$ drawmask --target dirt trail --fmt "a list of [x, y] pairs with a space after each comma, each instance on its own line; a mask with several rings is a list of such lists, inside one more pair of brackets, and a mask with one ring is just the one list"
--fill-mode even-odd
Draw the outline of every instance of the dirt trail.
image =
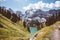
[[60, 25], [55, 25], [54, 31], [53, 29], [50, 35], [51, 39], [52, 40], [60, 40], [60, 29], [59, 31]]

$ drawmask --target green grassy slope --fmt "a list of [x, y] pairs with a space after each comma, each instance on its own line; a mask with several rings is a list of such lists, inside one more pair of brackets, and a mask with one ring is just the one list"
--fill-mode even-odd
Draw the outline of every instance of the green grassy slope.
[[14, 23], [5, 17], [0, 14], [0, 24], [3, 25], [3, 28], [0, 28], [0, 40], [1, 38], [12, 37], [10, 36], [15, 37], [28, 37], [29, 35], [29, 33], [25, 28], [24, 29], [22, 24]]
[[60, 21], [59, 21], [54, 24], [50, 26], [45, 27], [35, 33], [36, 34], [34, 35], [39, 34], [36, 38], [35, 40], [45, 40], [44, 38], [48, 38], [46, 40], [50, 40], [49, 37], [50, 32], [56, 27], [53, 26], [58, 25], [60, 25]]
[[[23, 27], [23, 25], [22, 21], [16, 22], [18, 23], [13, 23], [13, 22], [2, 15], [0, 13], [0, 24], [3, 25], [3, 28], [0, 28], [0, 40], [2, 39], [5, 40], [12, 40], [21, 39], [19, 38], [26, 40], [29, 36], [30, 38], [30, 33], [28, 32], [26, 28]], [[43, 40], [44, 37], [49, 37], [49, 35], [50, 31], [54, 29], [54, 25], [56, 24], [60, 24], [60, 21], [59, 21], [54, 24], [50, 26], [47, 26], [41, 29], [34, 34], [34, 35], [39, 34], [36, 38], [35, 40]]]

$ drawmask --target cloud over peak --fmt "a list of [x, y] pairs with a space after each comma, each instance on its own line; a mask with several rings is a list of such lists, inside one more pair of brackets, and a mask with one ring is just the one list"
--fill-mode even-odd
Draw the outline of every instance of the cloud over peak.
[[56, 1], [55, 3], [44, 3], [42, 1], [32, 4], [27, 5], [29, 6], [23, 7], [24, 10], [35, 9], [42, 9], [46, 8], [50, 9], [60, 7], [60, 1]]
[[56, 1], [55, 4], [56, 7], [60, 7], [60, 1]]

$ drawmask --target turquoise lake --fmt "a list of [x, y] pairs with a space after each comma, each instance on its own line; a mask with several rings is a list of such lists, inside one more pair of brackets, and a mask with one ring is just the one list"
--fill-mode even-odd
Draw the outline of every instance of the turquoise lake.
[[34, 34], [37, 30], [37, 28], [35, 27], [29, 27], [31, 34], [31, 35], [35, 35]]

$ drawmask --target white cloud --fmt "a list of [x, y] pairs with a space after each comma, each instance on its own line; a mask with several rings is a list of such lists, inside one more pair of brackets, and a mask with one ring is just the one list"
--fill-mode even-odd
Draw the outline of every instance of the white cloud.
[[30, 4], [27, 6], [22, 8], [26, 10], [31, 9], [41, 9], [45, 6], [45, 2], [44, 4], [42, 1], [34, 4]]
[[26, 9], [31, 9], [31, 8], [35, 9], [35, 5], [31, 4], [28, 4], [30, 5], [22, 8], [24, 9], [28, 10]]
[[56, 7], [60, 7], [60, 1], [56, 1], [55, 3], [49, 3], [51, 4], [47, 3], [44, 3], [42, 1], [32, 4], [27, 5], [29, 6], [23, 7], [23, 9], [28, 10], [32, 8], [33, 9], [42, 9], [47, 8], [51, 9]]
[[44, 7], [45, 6], [45, 2], [44, 4], [41, 0], [41, 2], [39, 2], [35, 5], [37, 5], [36, 8], [38, 6], [40, 9]]
[[60, 7], [60, 1], [56, 1], [55, 4], [56, 7]]
[[50, 9], [55, 7], [55, 4], [54, 3], [50, 3], [48, 7], [49, 9], [50, 7]]

